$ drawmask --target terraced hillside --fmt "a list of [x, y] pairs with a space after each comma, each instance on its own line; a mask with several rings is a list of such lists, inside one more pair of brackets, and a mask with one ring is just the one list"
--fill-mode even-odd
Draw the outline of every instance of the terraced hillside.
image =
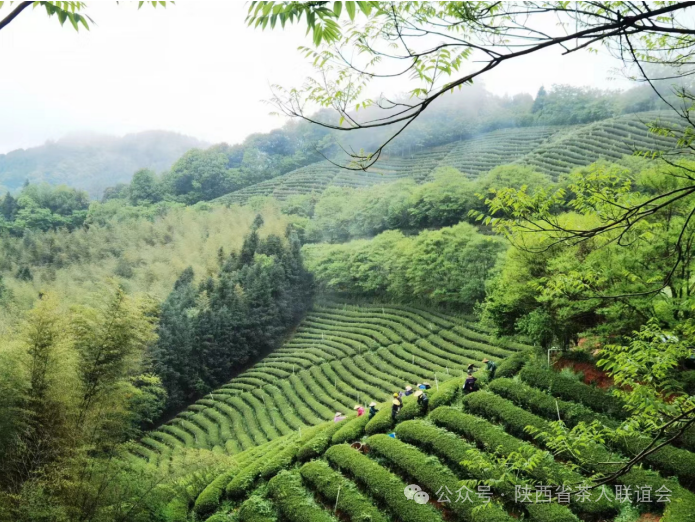
[[420, 182], [424, 181], [454, 145], [452, 144], [433, 148], [404, 157], [384, 157], [376, 165], [365, 172], [342, 169], [325, 160], [296, 170], [284, 175], [245, 188], [217, 199], [218, 202], [233, 203], [244, 203], [250, 198], [256, 196], [271, 196], [283, 201], [290, 195], [320, 193], [330, 186], [362, 187], [395, 181], [408, 177]]
[[463, 367], [488, 357], [498, 360], [518, 351], [523, 346], [512, 343], [501, 346], [460, 319], [431, 311], [394, 305], [351, 306], [345, 305], [316, 306], [285, 345], [157, 430], [144, 438], [137, 451], [152, 463], [167, 467], [179, 448], [200, 448], [233, 455], [332, 418], [336, 411], [351, 412], [355, 403], [383, 402], [395, 391], [428, 379], [433, 384], [461, 375]]
[[446, 156], [440, 161], [440, 166], [453, 166], [471, 178], [475, 178], [479, 175], [501, 165], [511, 163], [527, 155], [543, 145], [552, 143], [553, 139], [567, 131], [568, 127], [548, 126], [537, 127], [502, 129], [483, 134], [468, 140], [458, 142]]
[[676, 138], [655, 135], [647, 132], [647, 124], [659, 119], [666, 124], [677, 127], [681, 124], [677, 116], [672, 113], [649, 112], [627, 115], [583, 126], [566, 128], [518, 160], [518, 163], [529, 165], [555, 178], [577, 167], [587, 165], [601, 159], [616, 160], [640, 150], [668, 150], [676, 145]]
[[515, 163], [531, 166], [555, 179], [577, 167], [584, 166], [601, 159], [619, 159], [638, 150], [669, 149], [676, 144], [675, 138], [657, 136], [648, 132], [647, 124], [659, 119], [673, 125], [679, 125], [678, 118], [671, 113], [648, 112], [627, 115], [594, 123], [589, 125], [528, 127], [496, 130], [473, 138], [421, 151], [405, 157], [384, 157], [372, 168], [365, 172], [350, 171], [336, 167], [327, 161], [316, 163], [224, 196], [215, 201], [226, 203], [244, 203], [254, 196], [271, 196], [281, 200], [296, 194], [322, 193], [329, 186], [365, 187], [409, 177], [419, 182], [431, 181], [433, 172], [439, 167], [453, 166], [472, 179], [499, 165]]
[[[635, 467], [616, 481], [622, 488], [616, 497], [615, 488], [580, 489], [586, 473], [612, 470], [610, 462], [622, 461], [649, 442], [636, 438], [616, 443], [607, 448], [597, 446], [584, 449], [594, 463], [585, 468], [573, 468], [571, 453], [554, 457], [544, 450], [543, 444], [525, 429], [529, 425], [543, 430], [559, 413], [570, 425], [595, 419], [614, 424], [622, 414], [621, 405], [607, 393], [540, 366], [525, 366], [519, 373], [520, 380], [510, 379], [527, 360], [525, 353], [513, 357], [515, 364], [503, 364], [496, 379], [480, 391], [461, 397], [461, 379], [453, 378], [441, 384], [439, 393], [433, 393], [427, 415], [415, 403], [407, 401], [394, 426], [380, 413], [370, 421], [364, 417], [324, 423], [299, 434], [285, 436], [240, 455], [239, 465], [209, 478], [208, 484], [178, 496], [171, 504], [171, 520], [323, 522], [331, 521], [430, 522], [449, 520], [468, 522], [511, 522], [518, 519], [542, 522], [612, 521], [631, 504], [647, 512], [663, 514], [662, 522], [689, 522], [695, 512], [695, 456], [692, 441], [685, 439], [679, 447], [668, 446], [651, 455], [645, 468]], [[477, 487], [470, 482], [500, 477], [504, 470], [500, 462], [491, 458], [492, 453], [503, 459], [517, 454], [539, 457], [537, 465], [520, 468], [513, 484], [504, 481]], [[429, 497], [431, 502], [422, 504], [407, 499], [403, 492], [407, 484], [417, 484]], [[544, 489], [539, 487], [565, 483], [566, 487]], [[396, 438], [384, 434], [392, 430]]]

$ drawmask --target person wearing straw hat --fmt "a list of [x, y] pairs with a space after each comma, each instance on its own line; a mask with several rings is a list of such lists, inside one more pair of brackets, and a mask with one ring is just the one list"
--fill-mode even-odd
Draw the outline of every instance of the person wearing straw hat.
[[472, 372], [476, 369], [478, 368], [474, 363], [470, 363], [467, 368], [468, 373], [469, 372]]
[[409, 385], [408, 384], [405, 388], [405, 392], [404, 395], [406, 396], [410, 396], [413, 392], [413, 388]]
[[488, 359], [489, 358], [484, 358], [482, 362], [487, 365], [487, 369], [489, 373], [489, 377], [491, 381], [494, 379], [497, 366], [495, 362]]
[[428, 407], [429, 399], [426, 393], [421, 390], [417, 390], [414, 395], [417, 397], [417, 402], [421, 409], [422, 415], [426, 415], [428, 411]]
[[339, 422], [346, 419], [346, 415], [345, 417], [340, 411], [336, 412], [334, 418], [334, 422]]
[[371, 402], [369, 405], [369, 419], [371, 420], [376, 414], [379, 410], [375, 407], [378, 405], [374, 402]]
[[360, 416], [364, 415], [365, 411], [364, 407], [361, 405], [355, 405], [353, 409], [356, 410], [357, 414], [357, 417], [362, 417]]
[[422, 384], [418, 386], [419, 388], [423, 390], [427, 390], [431, 389], [431, 384], [428, 382], [423, 382]]
[[394, 397], [392, 403], [392, 409], [391, 413], [392, 419], [394, 422], [396, 418], [396, 416], [402, 407], [403, 404], [401, 399], [400, 398], [398, 392], [394, 393]]

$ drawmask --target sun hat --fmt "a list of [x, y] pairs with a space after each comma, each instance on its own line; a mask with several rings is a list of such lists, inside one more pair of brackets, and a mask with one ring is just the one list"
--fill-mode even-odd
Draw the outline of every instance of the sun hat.
[[405, 390], [412, 390], [412, 387], [408, 385], [408, 386], [405, 387]]
[[356, 410], [362, 407], [361, 405], [356, 405], [352, 408], [355, 410]]
[[399, 395], [397, 392], [394, 392], [393, 396], [397, 398]]
[[342, 414], [341, 412], [337, 412], [336, 411], [335, 416], [341, 416]]
[[489, 359], [487, 358], [485, 358], [481, 361], [484, 363], [490, 362], [489, 361]]
[[372, 402], [368, 405], [371, 407], [376, 406], [376, 403], [374, 402]]
[[396, 399], [395, 398], [392, 402], [392, 404], [396, 405], [400, 405], [400, 402]]
[[420, 390], [419, 390], [414, 393], [415, 398], [416, 397], [419, 397], [423, 395], [423, 392]]

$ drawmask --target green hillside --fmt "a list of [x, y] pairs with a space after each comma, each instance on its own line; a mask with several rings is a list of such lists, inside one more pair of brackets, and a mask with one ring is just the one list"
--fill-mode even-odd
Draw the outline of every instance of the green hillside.
[[[486, 498], [478, 495], [474, 482], [500, 476], [505, 468], [493, 455], [506, 459], [520, 454], [536, 463], [521, 469], [515, 482], [535, 494], [534, 485], [558, 481], [576, 486], [591, 472], [610, 469], [609, 461], [623, 462], [630, 452], [649, 443], [637, 437], [604, 448], [590, 446], [585, 451], [597, 453], [594, 469], [576, 469], [566, 454], [554, 459], [543, 444], [525, 429], [528, 425], [545, 430], [559, 412], [570, 425], [597, 420], [613, 425], [621, 416], [621, 404], [603, 391], [531, 362], [522, 345], [496, 342], [465, 319], [407, 306], [334, 304], [315, 307], [285, 346], [141, 441], [138, 454], [158, 466], [167, 466], [181, 448], [207, 449], [233, 455], [233, 462], [223, 469], [195, 475], [169, 505], [169, 520], [248, 521], [419, 521], [456, 520], [478, 522], [524, 520], [544, 522], [615, 519], [629, 508], [610, 489], [590, 491], [569, 497], [569, 502], [516, 503], [514, 485], [497, 481], [489, 491], [490, 505], [478, 510]], [[668, 490], [670, 504], [634, 504], [649, 511], [664, 509], [664, 521], [686, 521], [695, 508], [695, 453], [695, 439], [686, 439], [679, 447], [667, 446], [647, 458], [648, 471], [635, 467], [616, 482], [632, 489]], [[330, 420], [335, 410], [349, 412], [354, 402], [383, 401], [406, 384], [434, 379], [428, 415], [409, 397], [393, 425], [388, 401], [372, 420], [352, 414], [338, 424]], [[462, 397], [460, 368], [486, 355], [502, 361], [496, 380], [486, 383], [486, 372], [477, 372], [484, 389]], [[407, 484], [416, 484], [429, 495], [430, 504], [409, 501], [402, 492]], [[469, 487], [471, 502], [454, 502], [463, 484]], [[366, 446], [367, 452], [348, 445], [357, 441]]]
[[395, 391], [422, 381], [444, 382], [455, 376], [460, 377], [464, 366], [481, 361], [485, 357], [500, 359], [518, 351], [523, 346], [508, 342], [502, 346], [460, 318], [418, 308], [393, 305], [360, 305], [335, 304], [314, 307], [287, 342], [265, 358], [143, 439], [138, 452], [150, 461], [165, 466], [179, 448], [199, 448], [233, 455], [332, 418], [336, 411], [350, 412], [356, 403], [383, 402]]
[[143, 168], [161, 171], [168, 169], [181, 156], [190, 149], [205, 146], [204, 142], [188, 136], [166, 131], [148, 131], [119, 137], [95, 135], [71, 136], [36, 147], [12, 151], [6, 154], [0, 154], [0, 185], [13, 190], [20, 188], [27, 180], [32, 183], [45, 182], [52, 184], [67, 184], [74, 188], [85, 190], [94, 198], [100, 197], [105, 188], [118, 183], [129, 182], [134, 172]]
[[365, 172], [343, 170], [326, 161], [318, 162], [264, 182], [253, 185], [219, 198], [217, 202], [245, 204], [253, 196], [270, 196], [282, 201], [292, 195], [320, 193], [330, 186], [362, 187], [409, 178], [419, 183], [432, 180], [432, 174], [439, 167], [454, 167], [473, 179], [497, 166], [515, 163], [529, 166], [556, 179], [575, 168], [588, 165], [600, 159], [615, 160], [639, 150], [669, 150], [676, 144], [676, 138], [658, 136], [649, 132], [647, 125], [659, 119], [671, 125], [679, 125], [678, 117], [670, 113], [653, 111], [620, 116], [585, 125], [520, 127], [496, 130], [468, 139], [450, 143], [403, 156], [386, 155]]

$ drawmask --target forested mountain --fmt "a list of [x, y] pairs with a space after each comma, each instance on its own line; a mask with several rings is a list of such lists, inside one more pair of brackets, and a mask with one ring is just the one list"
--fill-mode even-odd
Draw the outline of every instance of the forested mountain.
[[141, 168], [149, 168], [158, 171], [166, 170], [183, 154], [191, 148], [206, 146], [204, 142], [188, 136], [166, 131], [148, 131], [119, 137], [87, 134], [69, 136], [37, 147], [16, 150], [0, 156], [0, 186], [13, 191], [19, 189], [27, 181], [32, 183], [47, 182], [53, 185], [64, 184], [87, 191], [91, 198], [100, 198], [105, 188], [119, 182], [129, 182], [134, 172]]
[[[168, 172], [161, 173], [148, 169], [137, 173], [131, 185], [120, 184], [105, 190], [104, 200], [118, 199], [133, 202], [143, 198], [151, 202], [172, 201], [190, 204], [230, 194], [228, 201], [243, 202], [256, 195], [272, 195], [282, 199], [295, 192], [320, 191], [330, 185], [361, 186], [408, 176], [422, 181], [438, 164], [455, 166], [470, 175], [517, 159], [549, 140], [560, 131], [623, 116], [629, 124], [636, 118], [625, 115], [667, 107], [651, 89], [639, 88], [623, 93], [559, 85], [541, 89], [535, 99], [529, 95], [502, 97], [493, 95], [481, 85], [471, 85], [463, 92], [457, 91], [433, 104], [432, 108], [403, 132], [386, 150], [379, 162], [365, 172], [341, 169], [335, 165], [347, 166], [350, 160], [346, 151], [369, 150], [375, 148], [385, 137], [386, 130], [373, 129], [346, 134], [304, 121], [291, 122], [269, 133], [251, 135], [242, 143], [231, 146], [223, 143], [204, 150], [192, 150], [183, 155]], [[330, 111], [322, 110], [312, 116], [317, 120], [336, 125]], [[469, 155], [473, 169], [461, 168], [457, 161]], [[360, 110], [362, 116], [378, 112], [375, 107]], [[636, 134], [647, 134], [647, 127], [636, 124]], [[620, 154], [628, 145], [619, 138], [617, 146]], [[570, 160], [566, 172], [575, 164]], [[490, 162], [490, 156], [497, 156], [497, 160]]]

